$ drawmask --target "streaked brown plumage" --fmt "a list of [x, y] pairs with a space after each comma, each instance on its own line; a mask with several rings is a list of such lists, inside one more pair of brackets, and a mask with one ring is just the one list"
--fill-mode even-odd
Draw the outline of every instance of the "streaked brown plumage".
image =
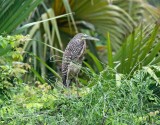
[[79, 72], [81, 68], [82, 60], [83, 62], [84, 55], [86, 48], [86, 40], [98, 40], [98, 39], [87, 35], [82, 33], [79, 33], [73, 37], [68, 44], [64, 52], [62, 62], [62, 77], [63, 83], [65, 86], [69, 86], [70, 83], [73, 78], [77, 77]]

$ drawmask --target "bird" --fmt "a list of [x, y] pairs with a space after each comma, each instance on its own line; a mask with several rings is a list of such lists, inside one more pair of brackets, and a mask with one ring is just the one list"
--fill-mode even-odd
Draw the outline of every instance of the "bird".
[[83, 33], [79, 33], [75, 35], [69, 42], [63, 54], [62, 63], [62, 81], [64, 86], [69, 87], [70, 84], [73, 79], [77, 78], [81, 68], [82, 63], [84, 59], [84, 55], [86, 48], [86, 40], [90, 40], [99, 41], [99, 39], [95, 38]]

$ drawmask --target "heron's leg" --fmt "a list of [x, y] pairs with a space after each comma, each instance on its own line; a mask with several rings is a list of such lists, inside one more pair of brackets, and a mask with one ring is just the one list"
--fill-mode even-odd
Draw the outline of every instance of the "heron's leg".
[[66, 83], [67, 88], [69, 88], [70, 80], [69, 81], [67, 78]]
[[77, 91], [77, 97], [79, 97], [79, 88], [78, 84], [79, 86], [78, 74], [77, 75], [75, 79]]
[[71, 96], [71, 91], [69, 85], [71, 81], [72, 80], [67, 79], [66, 81], [67, 87], [67, 94], [70, 99]]

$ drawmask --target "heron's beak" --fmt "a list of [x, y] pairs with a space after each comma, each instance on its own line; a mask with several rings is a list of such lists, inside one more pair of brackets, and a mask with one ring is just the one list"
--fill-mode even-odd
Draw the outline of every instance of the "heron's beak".
[[86, 36], [82, 39], [89, 40], [99, 41], [99, 39], [94, 37], [88, 36]]

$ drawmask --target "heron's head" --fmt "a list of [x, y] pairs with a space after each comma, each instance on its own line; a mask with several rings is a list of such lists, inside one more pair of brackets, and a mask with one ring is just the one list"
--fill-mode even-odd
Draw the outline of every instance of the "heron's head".
[[82, 33], [78, 33], [75, 37], [77, 37], [81, 40], [91, 40], [98, 41], [100, 40], [94, 37], [92, 37], [86, 34]]

